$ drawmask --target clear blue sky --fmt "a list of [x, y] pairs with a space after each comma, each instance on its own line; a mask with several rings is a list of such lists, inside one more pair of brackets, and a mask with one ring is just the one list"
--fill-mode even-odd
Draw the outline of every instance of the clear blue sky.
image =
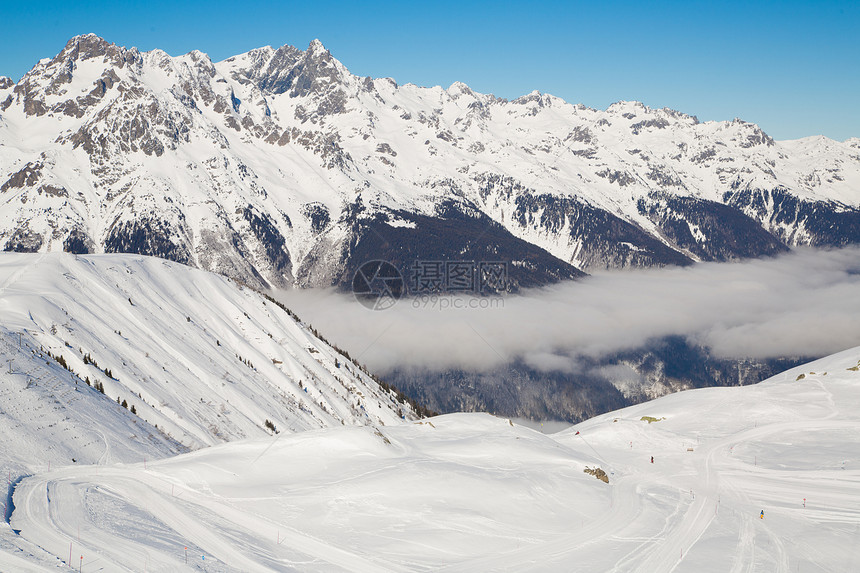
[[197, 1], [59, 2], [2, 2], [0, 6], [0, 74], [19, 79], [39, 58], [55, 56], [71, 36], [92, 31], [117, 44], [146, 50], [158, 47], [175, 56], [199, 48], [217, 61], [259, 46], [291, 44], [303, 49], [316, 37], [356, 75], [391, 76], [400, 83], [447, 86], [459, 80], [479, 91], [512, 99], [535, 89], [601, 109], [618, 100], [640, 100], [653, 107], [671, 107], [697, 116], [702, 120], [740, 118], [758, 123], [775, 138], [784, 139], [823, 134], [838, 140], [860, 135], [860, 1], [791, 2], [720, 1], [532, 2], [313, 2]]

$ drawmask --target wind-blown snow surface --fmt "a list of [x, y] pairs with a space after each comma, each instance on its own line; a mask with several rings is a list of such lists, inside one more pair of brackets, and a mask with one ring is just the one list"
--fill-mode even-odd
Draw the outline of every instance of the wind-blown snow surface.
[[[82, 555], [84, 570], [139, 571], [422, 571], [538, 570], [543, 571], [847, 571], [860, 560], [860, 372], [860, 347], [788, 371], [756, 386], [697, 390], [676, 394], [589, 420], [564, 432], [550, 436], [483, 414], [458, 414], [384, 428], [339, 428], [226, 444], [150, 464], [62, 469], [30, 477], [17, 486], [12, 524], [24, 538], [79, 566]], [[582, 471], [599, 466], [609, 474], [608, 485]]]
[[278, 430], [297, 431], [346, 424], [386, 424], [412, 413], [366, 374], [283, 310], [251, 289], [244, 288], [223, 277], [154, 258], [124, 255], [76, 256], [56, 252], [50, 254], [1, 254], [0, 259], [0, 322], [9, 333], [21, 333], [29, 343], [61, 357], [80, 378], [103, 383], [107, 397], [124, 400], [145, 420], [192, 448], [240, 438], [265, 436], [264, 420], [271, 420]]
[[[39, 255], [1, 254], [0, 264], [0, 470], [7, 483], [0, 533], [0, 571], [23, 571], [25, 561], [51, 563], [54, 559], [10, 530], [7, 525], [12, 510], [11, 493], [21, 478], [53, 468], [140, 462], [144, 463], [231, 439], [267, 436], [266, 419], [280, 431], [296, 431], [349, 424], [381, 425], [415, 417], [409, 405], [399, 403], [365, 373], [271, 301], [222, 277], [153, 258], [122, 255], [82, 257], [56, 253]], [[95, 385], [104, 385], [104, 395]]]

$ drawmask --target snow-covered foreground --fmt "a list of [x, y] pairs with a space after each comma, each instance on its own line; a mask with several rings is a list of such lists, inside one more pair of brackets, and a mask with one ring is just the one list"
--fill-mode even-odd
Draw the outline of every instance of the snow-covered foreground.
[[[396, 426], [334, 428], [219, 445], [153, 463], [65, 468], [28, 477], [16, 487], [11, 525], [25, 539], [85, 571], [437, 571], [848, 571], [860, 561], [860, 347], [797, 368], [756, 386], [683, 392], [595, 418], [558, 434], [548, 435], [484, 414], [456, 414]], [[583, 471], [587, 467], [606, 470], [608, 485]], [[0, 569], [17, 571], [18, 565], [2, 555]]]
[[27, 570], [21, 563], [56, 565], [57, 559], [16, 534], [7, 525], [13, 509], [11, 493], [22, 479], [65, 466], [73, 473], [85, 465], [84, 474], [118, 463], [148, 463], [201, 447], [236, 439], [274, 435], [267, 422], [283, 432], [353, 424], [377, 426], [415, 418], [409, 405], [398, 402], [397, 395], [380, 387], [370, 376], [272, 301], [223, 277], [153, 258], [122, 255], [81, 257], [60, 253], [36, 254], [1, 253], [0, 264], [0, 474], [5, 479], [0, 537], [0, 572]]

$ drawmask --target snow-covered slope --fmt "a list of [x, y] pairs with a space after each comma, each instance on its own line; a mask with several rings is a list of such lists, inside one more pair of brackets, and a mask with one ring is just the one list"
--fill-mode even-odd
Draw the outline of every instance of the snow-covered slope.
[[354, 76], [316, 40], [305, 52], [289, 46], [259, 49], [215, 63], [197, 50], [179, 57], [118, 47], [92, 35], [74, 37], [56, 58], [42, 60], [16, 84], [0, 81], [0, 248], [17, 251], [130, 252], [160, 256], [263, 285], [345, 285], [363, 260], [387, 258], [405, 266], [417, 260], [504, 260], [512, 263], [515, 284], [540, 284], [577, 275], [577, 269], [675, 264], [773, 254], [791, 245], [840, 245], [860, 241], [860, 139], [837, 142], [820, 137], [776, 143], [754, 124], [741, 121], [700, 123], [694, 116], [626, 101], [598, 111], [535, 92], [511, 102], [475, 92], [463, 84], [430, 88]]
[[[75, 566], [121, 571], [421, 571], [733, 571], [847, 571], [856, 566], [860, 508], [860, 347], [802, 366], [755, 386], [687, 391], [601, 416], [558, 434], [547, 435], [483, 414], [456, 414], [385, 428], [339, 428], [226, 444], [150, 464], [53, 470], [25, 479], [16, 489], [12, 523], [22, 537]], [[584, 471], [604, 469], [607, 484]]]
[[387, 424], [412, 415], [411, 407], [399, 403], [365, 373], [277, 305], [252, 290], [223, 277], [154, 258], [131, 255], [7, 254], [0, 255], [0, 317], [6, 337], [17, 341], [17, 334], [38, 353], [22, 364], [16, 363], [17, 371], [28, 374], [45, 362], [47, 352], [64, 362], [83, 384], [103, 385], [105, 396], [133, 407], [140, 419], [154, 425], [191, 449], [234, 439], [267, 435], [266, 419], [279, 431], [297, 431], [346, 424]]
[[[154, 258], [133, 255], [1, 254], [0, 264], [0, 472], [7, 481], [4, 498], [4, 526], [12, 512], [11, 491], [23, 477], [59, 467], [104, 466], [116, 463], [145, 463], [224, 441], [344, 425], [380, 426], [416, 417], [411, 406], [376, 381], [274, 302], [223, 277]], [[0, 526], [0, 571], [25, 571], [19, 560], [45, 560], [43, 551]]]
[[3, 492], [3, 519], [0, 525], [0, 571], [29, 571], [39, 562], [49, 563], [58, 561], [36, 546], [14, 535], [6, 524], [13, 510], [11, 495], [15, 485], [26, 476], [58, 467], [150, 461], [184, 452], [188, 449], [167, 436], [111, 399], [85, 384], [53, 360], [27, 337], [14, 335], [3, 326], [0, 330], [0, 354], [4, 366], [0, 376], [0, 470], [5, 481]]
[[145, 458], [153, 459], [187, 451], [188, 448], [169, 438], [113, 400], [88, 386], [53, 360], [37, 346], [33, 348], [31, 339], [17, 336], [3, 328], [0, 332], [0, 351], [4, 364], [0, 378], [2, 382], [0, 406], [0, 440], [2, 444], [0, 462], [6, 479], [11, 480], [27, 473], [46, 469], [51, 466], [139, 461]]

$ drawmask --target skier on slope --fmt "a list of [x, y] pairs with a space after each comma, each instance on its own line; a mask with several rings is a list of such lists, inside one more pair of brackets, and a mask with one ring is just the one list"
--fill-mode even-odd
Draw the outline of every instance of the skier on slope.
[[761, 519], [763, 519], [764, 515], [764, 511], [762, 510], [761, 509], [760, 518]]

